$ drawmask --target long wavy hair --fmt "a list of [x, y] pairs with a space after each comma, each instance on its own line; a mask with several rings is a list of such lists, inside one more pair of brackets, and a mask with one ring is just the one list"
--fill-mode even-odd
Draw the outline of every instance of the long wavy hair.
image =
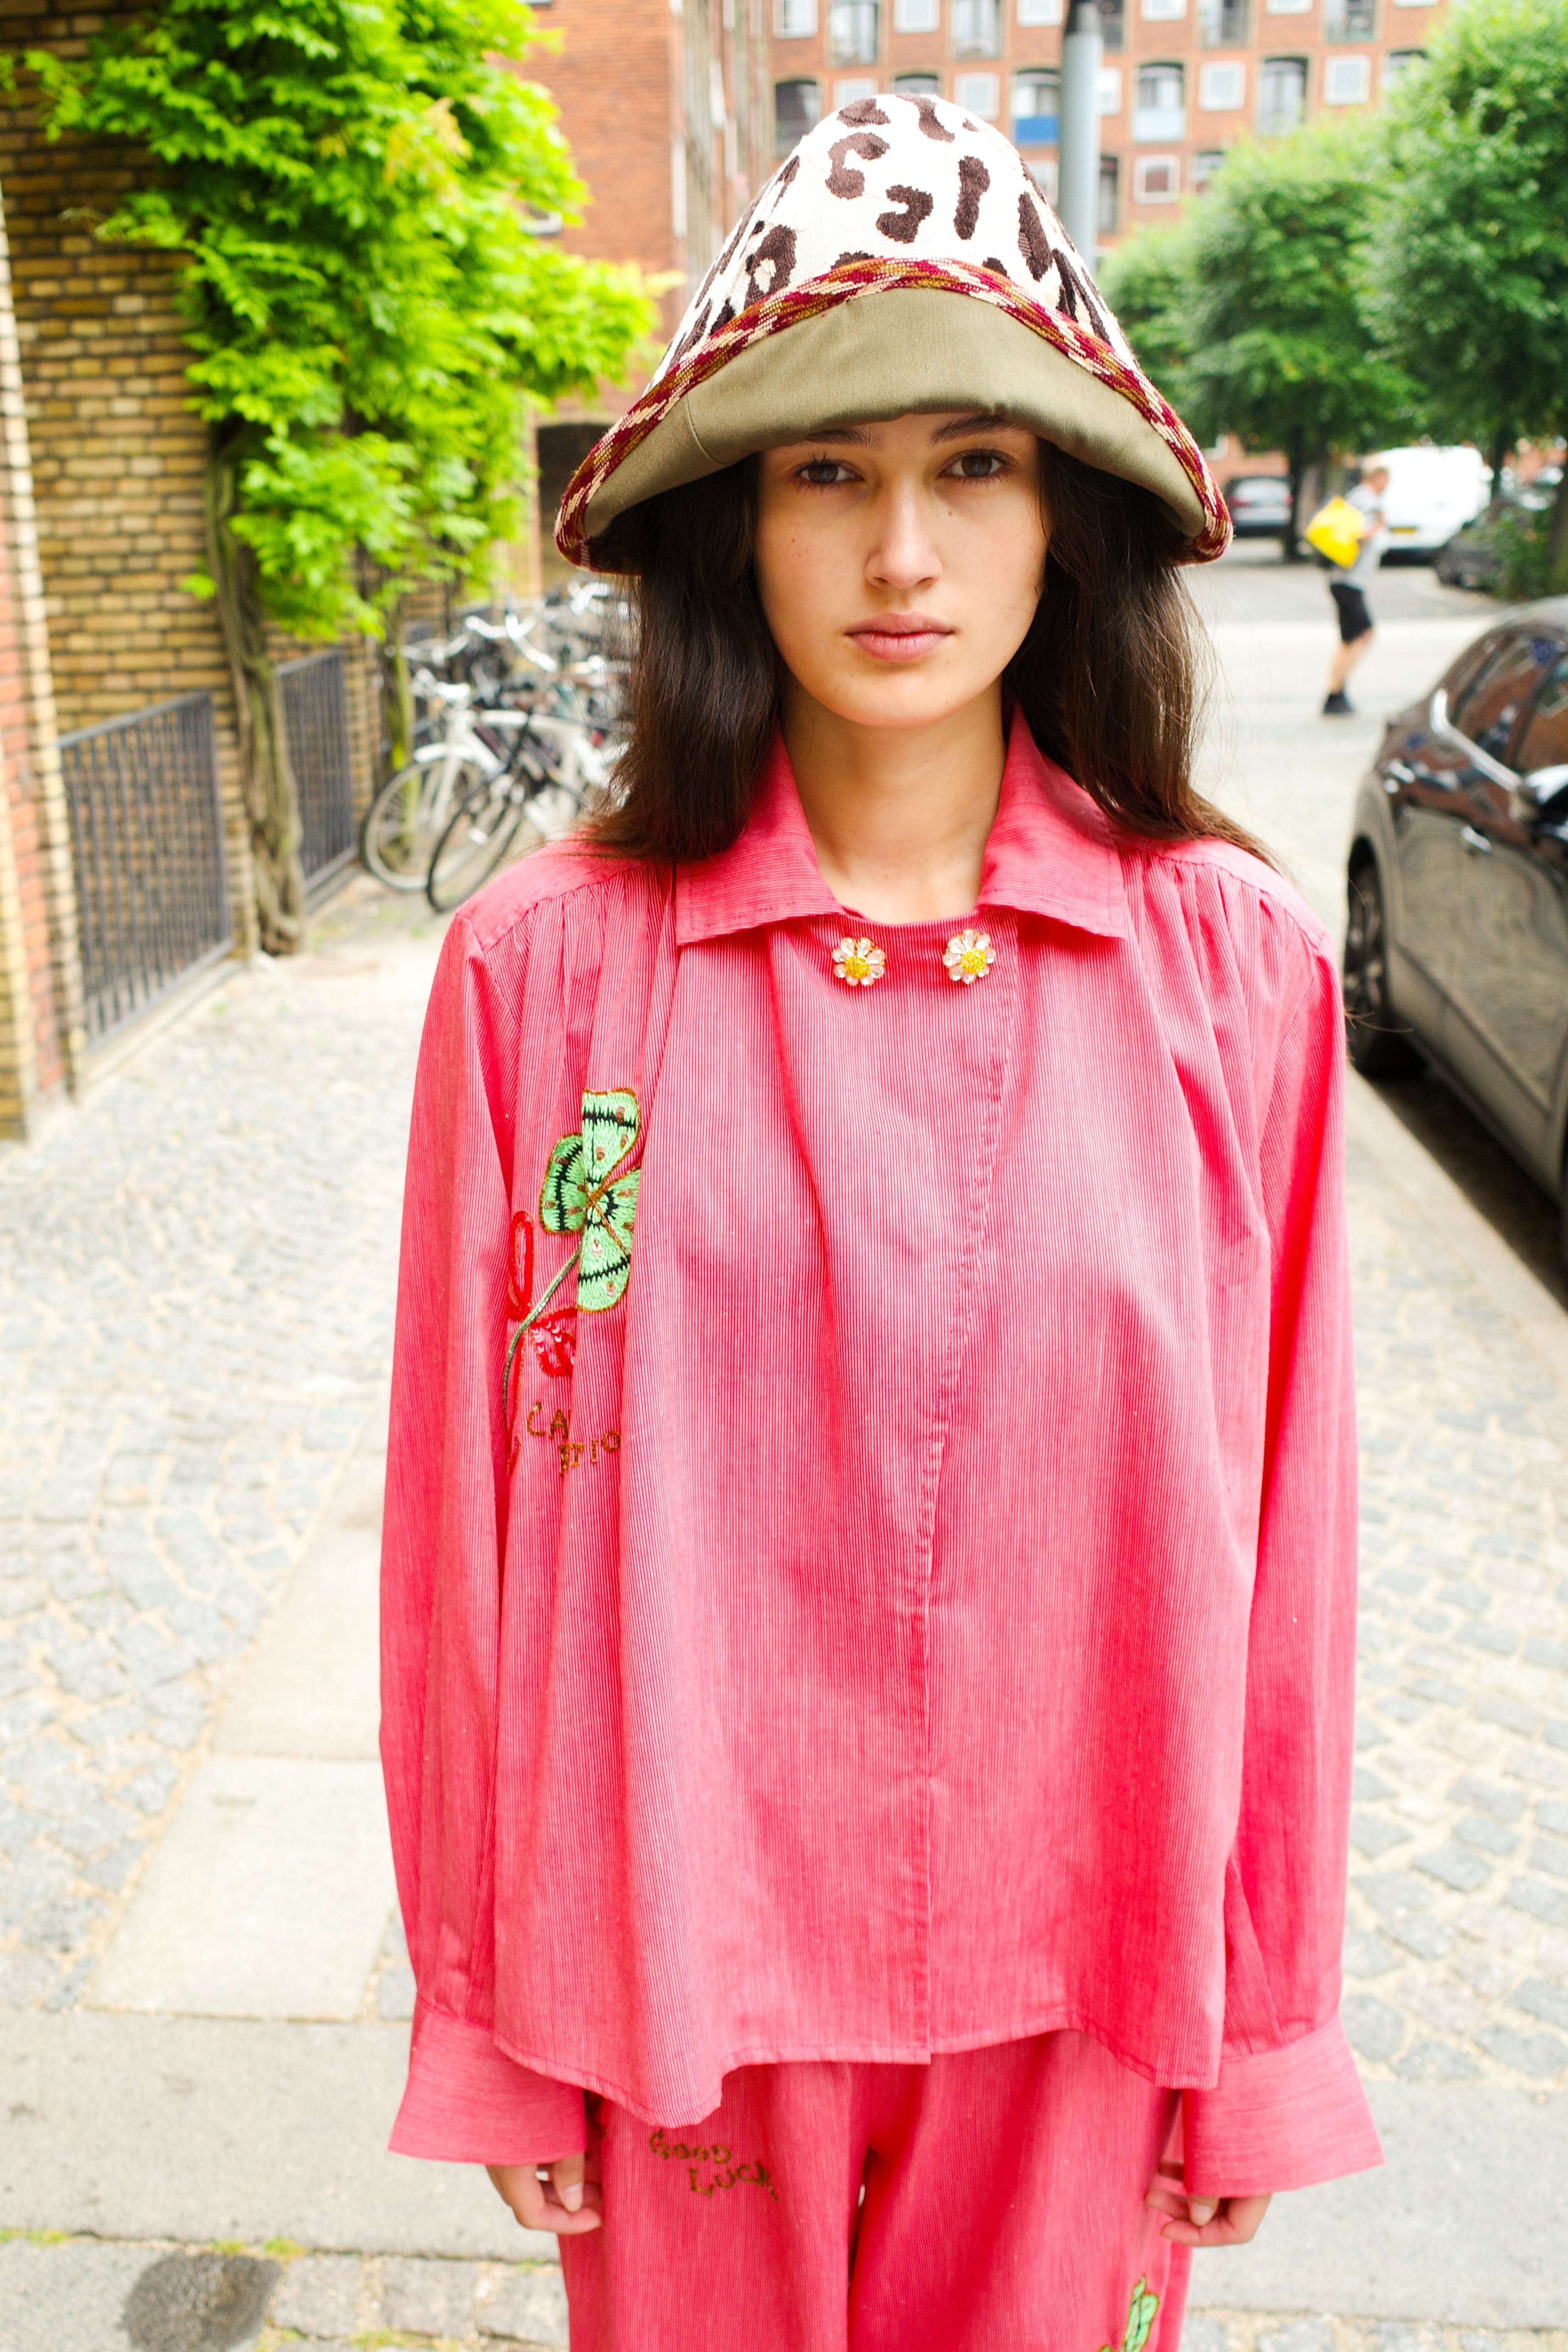
[[[1194, 747], [1207, 667], [1207, 647], [1179, 576], [1186, 542], [1153, 495], [1040, 442], [1042, 499], [1051, 527], [1043, 592], [1030, 629], [1005, 673], [1005, 687], [1040, 749], [1088, 792], [1123, 834], [1155, 841], [1215, 836], [1262, 856], [1255, 841], [1195, 790]], [[674, 863], [699, 860], [728, 847], [743, 830], [779, 709], [782, 668], [758, 596], [753, 564], [757, 466], [749, 460], [636, 506], [616, 523], [612, 560], [636, 575], [637, 638], [632, 674], [630, 736], [612, 800], [585, 830], [591, 843], [623, 856]]]

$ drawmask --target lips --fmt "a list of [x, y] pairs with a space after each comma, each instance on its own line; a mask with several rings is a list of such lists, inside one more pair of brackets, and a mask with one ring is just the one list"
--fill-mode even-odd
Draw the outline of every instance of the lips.
[[846, 634], [872, 657], [883, 662], [914, 662], [931, 653], [953, 633], [951, 628], [929, 616], [915, 613], [885, 614], [851, 628]]

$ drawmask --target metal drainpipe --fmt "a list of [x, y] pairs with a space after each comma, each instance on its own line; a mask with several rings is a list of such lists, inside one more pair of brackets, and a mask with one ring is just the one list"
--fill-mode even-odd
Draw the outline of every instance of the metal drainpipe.
[[1092, 272], [1095, 265], [1099, 211], [1100, 140], [1098, 85], [1103, 56], [1103, 38], [1098, 0], [1071, 0], [1063, 36], [1060, 99], [1058, 213], [1070, 238]]

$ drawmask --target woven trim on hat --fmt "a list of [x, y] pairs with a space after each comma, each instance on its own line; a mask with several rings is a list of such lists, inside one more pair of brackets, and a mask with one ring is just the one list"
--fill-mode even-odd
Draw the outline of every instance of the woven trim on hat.
[[947, 289], [987, 302], [1027, 327], [1129, 402], [1166, 444], [1193, 487], [1205, 515], [1204, 530], [1190, 541], [1195, 559], [1205, 562], [1222, 553], [1232, 536], [1228, 513], [1197, 446], [1176, 415], [1145, 376], [1082, 327], [1031, 301], [998, 273], [956, 259], [933, 262], [872, 257], [839, 265], [801, 285], [768, 296], [727, 322], [651, 385], [589, 451], [564, 494], [554, 538], [561, 555], [578, 566], [590, 562], [585, 514], [592, 499], [625, 459], [684, 397], [748, 346], [859, 296], [909, 288]]

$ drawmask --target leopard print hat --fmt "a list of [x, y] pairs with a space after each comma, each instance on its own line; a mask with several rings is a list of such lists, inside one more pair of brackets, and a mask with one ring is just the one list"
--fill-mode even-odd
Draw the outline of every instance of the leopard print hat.
[[1081, 458], [1147, 488], [1170, 510], [1197, 562], [1218, 556], [1230, 538], [1227, 512], [1194, 438], [1145, 376], [1087, 270], [1012, 146], [999, 132], [943, 100], [882, 95], [841, 108], [805, 137], [742, 216], [699, 288], [648, 387], [588, 453], [568, 488], [556, 527], [557, 546], [571, 562], [609, 571], [632, 568], [613, 524], [645, 499], [820, 429], [924, 411], [977, 410], [1007, 415]]

